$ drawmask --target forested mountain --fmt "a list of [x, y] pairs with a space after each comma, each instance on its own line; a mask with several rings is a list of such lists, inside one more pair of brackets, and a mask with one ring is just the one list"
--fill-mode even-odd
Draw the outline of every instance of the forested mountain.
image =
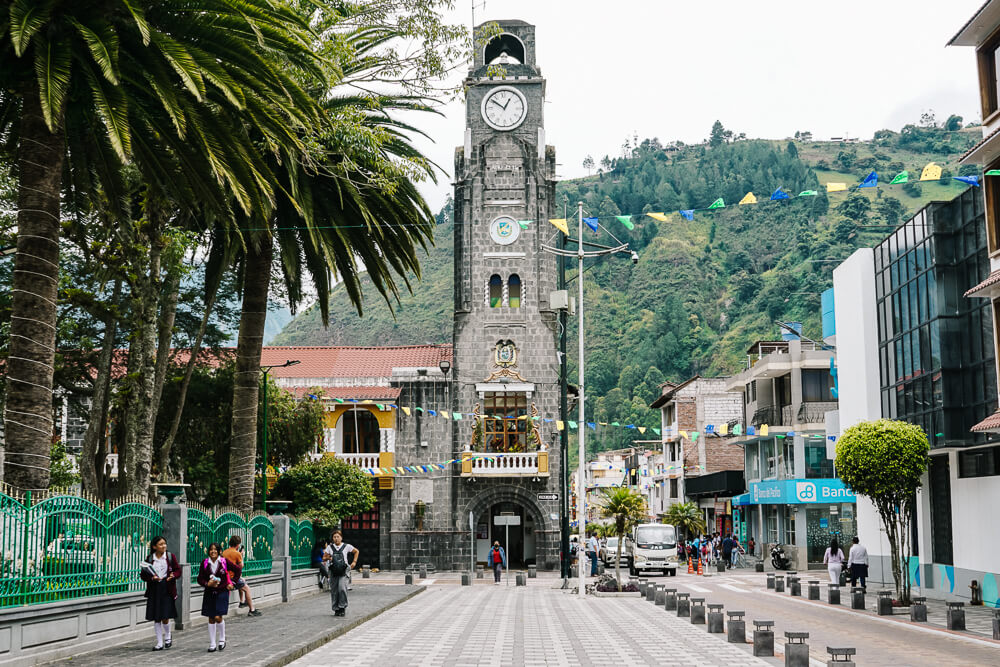
[[[709, 141], [696, 146], [662, 145], [656, 140], [627, 140], [618, 159], [602, 158], [597, 175], [561, 183], [557, 192], [559, 208], [572, 217], [577, 201], [583, 201], [587, 216], [635, 215], [635, 229], [629, 232], [611, 217], [601, 223], [640, 254], [637, 266], [620, 256], [593, 260], [585, 274], [588, 420], [658, 426], [659, 416], [646, 408], [664, 380], [680, 381], [696, 373], [715, 375], [737, 373], [745, 362], [745, 349], [754, 341], [778, 336], [776, 321], [803, 321], [806, 336], [820, 337], [820, 293], [831, 286], [832, 269], [858, 247], [875, 244], [895, 225], [929, 201], [950, 199], [968, 186], [949, 177], [977, 171], [957, 168], [957, 158], [981, 136], [979, 128], [961, 129], [953, 116], [942, 127], [927, 118], [898, 132], [882, 130], [869, 142], [813, 142], [805, 132], [793, 140], [736, 140], [718, 123]], [[450, 341], [452, 288], [452, 231], [450, 204], [439, 214], [435, 246], [422, 262], [423, 280], [395, 306], [395, 319], [371, 289], [361, 319], [340, 293], [330, 301], [331, 327], [322, 329], [316, 307], [300, 315], [275, 339], [274, 344], [350, 344], [383, 345]], [[935, 160], [949, 180], [884, 186], [904, 168], [916, 182], [923, 166]], [[606, 429], [590, 437], [595, 449], [614, 448], [638, 436], [634, 430]], [[882, 188], [826, 194], [826, 182], [858, 183], [872, 170], [879, 172]], [[726, 203], [724, 210], [698, 211], [690, 222], [676, 213], [679, 209], [705, 208], [720, 196]], [[754, 192], [761, 203], [744, 206], [735, 205], [748, 192]], [[786, 201], [767, 201], [779, 186], [792, 197]], [[613, 242], [608, 232], [586, 235], [597, 244]], [[639, 213], [674, 212], [665, 223]], [[570, 345], [571, 377], [575, 377], [575, 345]], [[812, 189], [817, 196], [796, 196]], [[568, 334], [575, 341], [575, 320]]]

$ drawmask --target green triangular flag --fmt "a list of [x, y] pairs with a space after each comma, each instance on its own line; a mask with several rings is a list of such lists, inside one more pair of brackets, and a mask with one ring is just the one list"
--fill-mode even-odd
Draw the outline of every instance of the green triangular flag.
[[890, 184], [908, 183], [908, 172], [904, 170], [895, 176], [890, 183]]
[[713, 209], [724, 208], [725, 204], [723, 198], [720, 197], [711, 204], [708, 208], [709, 210]]
[[741, 435], [742, 433], [742, 426], [739, 424], [734, 425], [734, 426], [732, 430], [732, 434], [737, 435]]
[[333, 399], [339, 403], [344, 403], [344, 400], [340, 398]]
[[530, 220], [518, 220], [517, 222], [521, 229], [527, 229], [529, 224], [534, 221]]
[[801, 197], [806, 196], [817, 196], [818, 192], [814, 190], [807, 190], [802, 192], [797, 196]]
[[417, 411], [424, 412], [424, 409], [421, 407], [416, 407], [415, 410]]
[[632, 230], [634, 229], [634, 225], [631, 220], [633, 216], [629, 215], [623, 216], [615, 216], [617, 220], [623, 224], [627, 229]]
[[992, 169], [985, 172], [986, 177], [987, 176], [1000, 176], [1000, 170], [994, 169]]
[[618, 427], [620, 426], [620, 423], [616, 421], [617, 422], [612, 422], [612, 424], [610, 425]]
[[462, 418], [462, 413], [458, 412], [453, 412], [453, 418], [456, 422]]
[[660, 429], [653, 427], [651, 429], [656, 435], [660, 435], [661, 433]]
[[568, 420], [568, 424], [571, 429], [575, 429], [579, 427], [578, 426], [577, 422], [573, 421], [570, 420], [569, 422]]
[[383, 404], [375, 403], [376, 407], [381, 411], [384, 411], [384, 407]]

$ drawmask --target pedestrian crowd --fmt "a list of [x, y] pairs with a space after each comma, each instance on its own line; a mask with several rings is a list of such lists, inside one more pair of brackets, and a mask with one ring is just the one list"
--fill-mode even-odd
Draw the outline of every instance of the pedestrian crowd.
[[[747, 552], [735, 534], [725, 534], [717, 532], [706, 535], [701, 535], [685, 543], [682, 550], [690, 561], [696, 564], [700, 562], [704, 565], [710, 565], [722, 562], [727, 569], [737, 566], [740, 554], [744, 556]], [[752, 539], [749, 547], [752, 549]]]

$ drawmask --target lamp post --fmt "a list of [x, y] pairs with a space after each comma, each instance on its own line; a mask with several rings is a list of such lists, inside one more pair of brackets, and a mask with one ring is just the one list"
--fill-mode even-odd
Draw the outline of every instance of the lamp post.
[[[607, 255], [629, 253], [634, 263], [638, 263], [638, 254], [630, 250], [627, 243], [622, 243], [616, 246], [600, 246], [583, 242], [583, 203], [578, 201], [578, 229], [577, 250], [573, 252], [557, 247], [542, 245], [544, 251], [562, 257], [576, 257], [578, 268], [577, 274], [578, 290], [577, 312], [578, 316], [578, 404], [579, 411], [578, 422], [578, 469], [577, 514], [581, 545], [586, 536], [586, 524], [585, 507], [586, 491], [585, 487], [586, 481], [585, 431], [586, 427], [585, 409], [584, 364], [584, 306], [583, 271], [584, 259]], [[579, 561], [579, 590], [581, 599], [585, 596], [586, 586], [585, 562], [581, 557]], [[584, 246], [594, 247], [599, 249], [587, 251]]]
[[268, 376], [270, 371], [275, 368], [281, 368], [293, 366], [299, 364], [301, 360], [286, 360], [284, 364], [261, 366], [260, 369], [264, 375], [264, 381], [263, 400], [264, 404], [263, 425], [263, 461], [262, 484], [262, 510], [266, 511], [268, 484], [267, 474], [268, 448], [268, 401], [267, 397], [268, 389]]

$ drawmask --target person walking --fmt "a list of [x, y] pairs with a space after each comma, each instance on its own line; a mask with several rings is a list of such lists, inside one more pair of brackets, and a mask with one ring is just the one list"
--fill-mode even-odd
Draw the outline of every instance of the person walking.
[[722, 556], [726, 569], [732, 567], [733, 554], [734, 548], [734, 541], [731, 536], [727, 536], [723, 540], [721, 546]]
[[226, 564], [226, 559], [222, 557], [221, 545], [217, 543], [210, 543], [208, 550], [208, 556], [201, 564], [197, 580], [198, 584], [204, 587], [201, 615], [209, 618], [208, 627], [210, 644], [208, 653], [224, 650], [226, 646], [225, 625], [223, 618], [228, 612], [229, 602], [229, 591], [233, 590], [234, 586]]
[[848, 559], [848, 566], [850, 573], [850, 581], [852, 588], [860, 578], [861, 590], [866, 593], [866, 581], [868, 574], [868, 553], [866, 547], [860, 544], [859, 539], [856, 535], [852, 541], [853, 543], [849, 550]]
[[495, 585], [500, 585], [502, 573], [507, 564], [506, 555], [504, 550], [500, 545], [498, 541], [494, 541], [493, 546], [489, 553], [488, 559], [491, 567], [494, 573], [494, 579]]
[[831, 542], [824, 555], [823, 562], [827, 565], [831, 583], [839, 585], [843, 564], [845, 557], [835, 536]]
[[263, 615], [254, 606], [249, 586], [242, 575], [244, 567], [242, 540], [239, 535], [230, 536], [229, 547], [222, 553], [227, 562], [227, 567], [233, 580], [234, 586], [240, 597], [238, 608], [249, 607], [248, 616], [255, 617]]
[[590, 576], [595, 577], [598, 575], [598, 564], [597, 566], [599, 548], [600, 548], [599, 542], [595, 533], [591, 533], [587, 546], [587, 555], [590, 560], [591, 566]]
[[322, 590], [329, 579], [329, 571], [327, 563], [324, 559], [324, 555], [327, 544], [326, 540], [320, 540], [314, 548], [311, 557], [313, 566], [317, 568], [318, 587]]
[[[352, 545], [344, 543], [342, 531], [335, 529], [331, 535], [331, 542], [327, 546], [323, 557], [325, 561], [329, 561], [328, 566], [332, 608], [335, 616], [341, 617], [346, 616], [346, 609], [348, 605], [348, 579], [349, 571], [356, 567], [359, 553]], [[348, 562], [353, 553], [353, 561]]]
[[177, 617], [176, 602], [177, 594], [176, 579], [182, 575], [182, 570], [175, 555], [167, 551], [167, 544], [163, 536], [155, 536], [150, 543], [150, 553], [141, 564], [140, 577], [146, 584], [145, 597], [147, 601], [145, 614], [146, 620], [154, 623], [156, 643], [152, 650], [157, 651], [168, 649], [172, 646], [172, 640], [170, 620]]

